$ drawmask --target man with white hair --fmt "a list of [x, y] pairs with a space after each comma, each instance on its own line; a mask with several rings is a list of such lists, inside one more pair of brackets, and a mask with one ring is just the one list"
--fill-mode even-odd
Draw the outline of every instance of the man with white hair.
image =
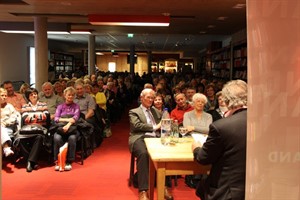
[[210, 172], [204, 184], [199, 184], [196, 193], [202, 200], [225, 199], [244, 200], [245, 196], [245, 182], [246, 160], [247, 108], [247, 84], [241, 80], [234, 80], [227, 83], [222, 90], [223, 99], [229, 109], [225, 118], [220, 119], [212, 123], [209, 128], [208, 138], [204, 144], [200, 144], [194, 142], [192, 146], [195, 159], [201, 164], [206, 165], [212, 165]]
[[[129, 111], [130, 128], [129, 145], [130, 152], [136, 157], [137, 166], [138, 182], [139, 196], [139, 200], [149, 200], [147, 190], [148, 192], [149, 172], [149, 157], [147, 149], [143, 138], [150, 137], [156, 137], [159, 130], [161, 126], [161, 119], [162, 113], [152, 106], [155, 96], [155, 91], [149, 88], [144, 88], [140, 95], [141, 105], [138, 107]], [[165, 199], [172, 200], [173, 198], [166, 187], [165, 192]]]
[[59, 96], [54, 93], [54, 89], [52, 83], [48, 82], [45, 82], [42, 86], [42, 92], [39, 93], [39, 99], [42, 103], [43, 102], [47, 103], [48, 111], [49, 111], [51, 120], [53, 120], [55, 115], [56, 109], [58, 105], [63, 103], [64, 101], [64, 99], [63, 98]]

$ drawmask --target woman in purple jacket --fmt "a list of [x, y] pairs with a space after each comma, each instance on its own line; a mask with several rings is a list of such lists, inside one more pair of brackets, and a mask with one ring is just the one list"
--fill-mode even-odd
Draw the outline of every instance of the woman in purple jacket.
[[80, 109], [79, 105], [73, 102], [76, 91], [73, 87], [67, 87], [64, 91], [65, 103], [59, 105], [56, 110], [54, 121], [62, 126], [56, 130], [58, 131], [54, 135], [54, 160], [56, 164], [55, 169], [56, 171], [60, 170], [57, 163], [59, 148], [63, 146], [67, 141], [68, 145], [68, 149], [66, 163], [64, 169], [66, 171], [70, 171], [72, 168], [72, 163], [75, 159], [76, 145], [77, 139], [80, 133], [75, 129], [71, 127], [73, 126], [80, 117]]

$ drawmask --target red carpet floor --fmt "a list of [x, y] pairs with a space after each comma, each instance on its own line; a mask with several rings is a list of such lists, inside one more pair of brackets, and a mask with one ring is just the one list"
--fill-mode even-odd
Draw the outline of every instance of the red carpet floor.
[[[100, 147], [95, 149], [94, 153], [85, 160], [84, 165], [77, 163], [73, 163], [73, 170], [68, 172], [58, 172], [54, 171], [54, 165], [49, 166], [46, 161], [42, 162], [39, 170], [28, 173], [26, 172], [24, 163], [12, 165], [7, 159], [3, 160], [2, 169], [2, 200], [80, 200], [133, 200], [138, 199], [138, 189], [128, 186], [128, 181], [130, 158], [130, 154], [128, 148], [128, 139], [129, 129], [128, 116], [126, 112], [121, 121], [111, 126], [113, 135], [109, 138], [105, 139]], [[186, 186], [182, 177], [178, 181], [178, 186], [172, 188], [174, 199], [179, 200], [198, 200], [193, 189]]]

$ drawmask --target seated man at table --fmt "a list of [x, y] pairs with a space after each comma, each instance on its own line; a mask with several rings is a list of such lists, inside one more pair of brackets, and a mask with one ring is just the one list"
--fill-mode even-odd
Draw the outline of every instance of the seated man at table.
[[[144, 140], [144, 138], [149, 137], [156, 137], [157, 133], [161, 126], [160, 119], [161, 121], [161, 113], [156, 108], [151, 107], [154, 101], [155, 93], [152, 89], [147, 88], [142, 91], [140, 95], [141, 105], [137, 108], [133, 109], [129, 111], [130, 128], [129, 147], [131, 152], [137, 159], [137, 165], [138, 182], [139, 196], [139, 200], [149, 200], [147, 192], [149, 187], [148, 185], [149, 179], [149, 157]], [[166, 188], [165, 191], [165, 199], [172, 200], [173, 198]]]
[[179, 125], [182, 125], [184, 116], [184, 112], [185, 113], [194, 109], [187, 101], [186, 97], [184, 93], [178, 93], [174, 95], [175, 100], [176, 104], [177, 104], [175, 108], [171, 111], [170, 115], [171, 119], [176, 120], [177, 120]]

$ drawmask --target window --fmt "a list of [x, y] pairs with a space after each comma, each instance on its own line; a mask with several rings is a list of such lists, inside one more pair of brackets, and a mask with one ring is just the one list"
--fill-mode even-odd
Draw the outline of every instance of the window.
[[108, 70], [111, 72], [115, 72], [116, 70], [116, 63], [114, 62], [109, 62], [108, 65]]
[[35, 87], [35, 81], [36, 83], [35, 74], [35, 49], [34, 47], [30, 47], [29, 51], [30, 51], [29, 55], [30, 55], [29, 63], [30, 67], [29, 65], [30, 83], [31, 87]]

